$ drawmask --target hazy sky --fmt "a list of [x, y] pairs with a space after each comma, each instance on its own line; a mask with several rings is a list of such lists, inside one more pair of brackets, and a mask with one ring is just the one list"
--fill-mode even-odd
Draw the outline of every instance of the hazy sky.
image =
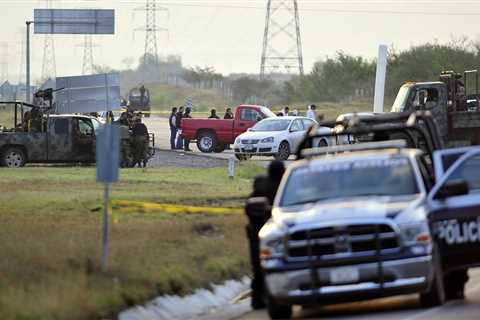
[[[316, 59], [333, 55], [340, 50], [351, 54], [375, 57], [379, 43], [392, 44], [398, 49], [406, 49], [412, 45], [435, 40], [446, 42], [454, 37], [467, 36], [473, 40], [478, 39], [480, 22], [480, 1], [465, 1], [439, 0], [433, 1], [403, 0], [364, 1], [360, 0], [298, 0], [300, 14], [305, 68], [308, 73]], [[176, 54], [181, 55], [185, 66], [211, 66], [224, 74], [242, 72], [259, 72], [265, 14], [266, 0], [157, 0], [158, 4], [170, 11], [158, 13], [159, 26], [169, 28], [169, 33], [159, 33], [159, 51], [161, 55]], [[103, 8], [116, 10], [116, 35], [96, 36], [95, 41], [99, 46], [94, 49], [95, 64], [124, 67], [122, 60], [128, 57], [137, 59], [143, 54], [145, 33], [133, 30], [144, 25], [145, 12], [133, 10], [146, 2], [139, 0], [84, 0], [68, 1], [58, 0], [51, 3], [54, 8]], [[11, 80], [17, 83], [20, 66], [20, 45], [26, 19], [33, 19], [33, 9], [45, 7], [45, 1], [0, 0], [1, 19], [0, 24], [0, 40], [9, 43], [9, 72]], [[55, 36], [57, 76], [81, 74], [83, 51], [81, 47], [83, 36], [61, 36]], [[43, 35], [33, 35], [32, 69], [35, 78], [40, 76], [43, 56]]]

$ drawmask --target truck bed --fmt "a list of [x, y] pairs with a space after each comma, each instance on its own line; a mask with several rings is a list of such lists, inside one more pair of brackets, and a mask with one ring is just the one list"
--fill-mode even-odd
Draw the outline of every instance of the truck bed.
[[192, 119], [182, 119], [182, 136], [187, 139], [192, 140], [196, 139], [197, 133], [202, 130], [211, 130], [215, 132], [220, 142], [229, 144], [233, 143], [234, 132], [234, 120], [228, 119], [205, 119], [196, 118]]

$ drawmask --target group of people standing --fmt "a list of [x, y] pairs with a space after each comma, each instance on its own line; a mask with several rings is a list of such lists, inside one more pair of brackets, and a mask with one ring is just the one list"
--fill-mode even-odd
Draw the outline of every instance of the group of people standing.
[[191, 118], [191, 108], [185, 108], [182, 106], [178, 108], [173, 106], [171, 113], [169, 118], [170, 134], [171, 132], [170, 140], [171, 150], [179, 149], [183, 149], [186, 151], [191, 151], [189, 147], [190, 141], [186, 139], [183, 139], [182, 134], [181, 136], [182, 130], [182, 118]]
[[[316, 105], [312, 104], [307, 107], [306, 116], [307, 117], [314, 120], [318, 120], [316, 109]], [[285, 107], [281, 112], [277, 113], [277, 116], [298, 116], [299, 114], [298, 110], [296, 109], [295, 109], [292, 111], [291, 112], [289, 107]]]
[[[183, 149], [185, 151], [191, 151], [190, 146], [190, 140], [182, 138], [182, 119], [187, 118], [191, 118], [191, 108], [180, 106], [179, 108], [175, 107], [172, 108], [169, 118], [170, 136], [170, 140], [171, 150]], [[227, 108], [223, 119], [233, 119], [234, 117], [233, 113], [231, 108]], [[220, 119], [216, 112], [216, 109], [211, 109], [209, 119]]]

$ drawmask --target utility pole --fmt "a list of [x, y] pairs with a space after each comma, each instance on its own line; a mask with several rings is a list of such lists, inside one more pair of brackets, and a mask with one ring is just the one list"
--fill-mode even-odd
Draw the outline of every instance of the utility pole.
[[[45, 80], [49, 78], [56, 78], [56, 64], [55, 57], [54, 40], [52, 34], [45, 34], [44, 39], [43, 61], [42, 66], [42, 80]], [[51, 0], [46, 0], [46, 8], [49, 9], [51, 8]]]
[[301, 75], [305, 74], [304, 73], [302, 47], [300, 29], [300, 23], [298, 5], [297, 0], [268, 0], [267, 5], [263, 45], [261, 60], [260, 76], [263, 80], [270, 73], [289, 73], [294, 72]]

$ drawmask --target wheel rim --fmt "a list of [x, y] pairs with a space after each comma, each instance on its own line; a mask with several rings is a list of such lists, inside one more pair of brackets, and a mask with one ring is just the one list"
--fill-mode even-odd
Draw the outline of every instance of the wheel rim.
[[21, 166], [23, 162], [23, 157], [18, 153], [14, 151], [11, 151], [6, 155], [5, 160], [7, 167], [16, 168], [21, 167]]
[[208, 137], [202, 137], [201, 141], [200, 142], [201, 147], [205, 150], [209, 150], [213, 146], [213, 142], [212, 138]]
[[279, 152], [280, 158], [285, 159], [286, 159], [290, 156], [289, 155], [288, 145], [287, 145], [283, 143], [280, 145]]

